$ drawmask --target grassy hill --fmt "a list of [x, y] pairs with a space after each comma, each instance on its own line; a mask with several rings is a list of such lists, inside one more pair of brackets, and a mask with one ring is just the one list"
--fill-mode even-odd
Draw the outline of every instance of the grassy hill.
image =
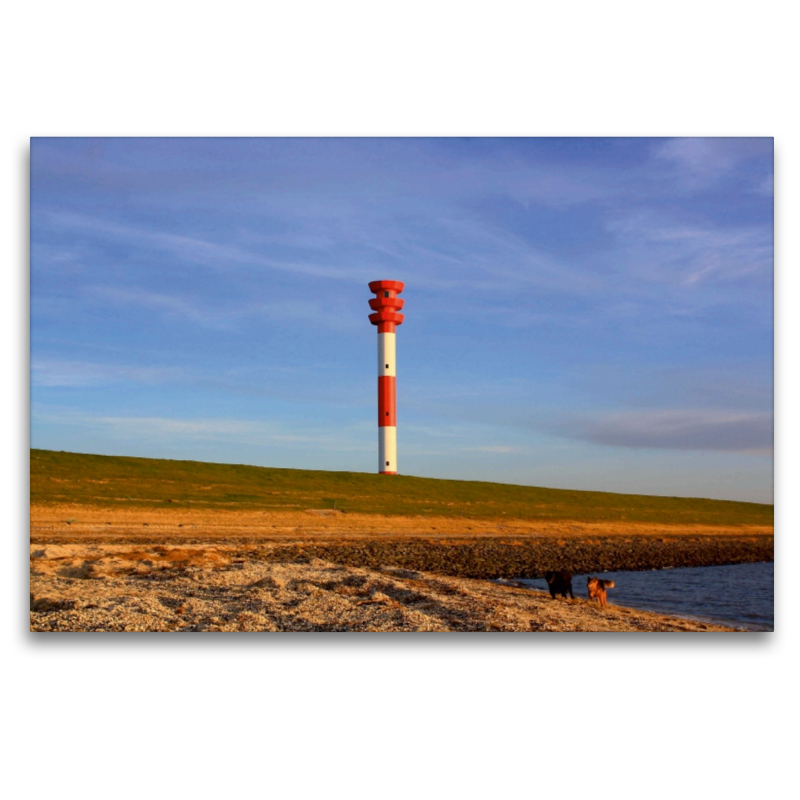
[[475, 519], [565, 519], [585, 521], [607, 521], [620, 520], [662, 523], [694, 523], [714, 525], [773, 525], [773, 506], [751, 503], [551, 489], [484, 482], [447, 480], [361, 473], [268, 468], [189, 461], [118, 457], [37, 450], [31, 450], [31, 504], [73, 503], [112, 506], [159, 507], [217, 509], [256, 509], [284, 511], [334, 507], [349, 512], [426, 516], [452, 515]]

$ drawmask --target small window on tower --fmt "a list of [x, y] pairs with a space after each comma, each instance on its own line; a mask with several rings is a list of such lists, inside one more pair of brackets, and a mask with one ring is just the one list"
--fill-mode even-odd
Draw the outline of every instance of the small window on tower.
[[385, 368], [387, 369], [389, 368], [389, 364], [385, 364]]
[[386, 461], [386, 466], [389, 466], [390, 464], [390, 462], [388, 461]]
[[385, 414], [388, 418], [389, 414], [389, 412], [387, 412], [389, 411], [385, 412]]
[[389, 297], [389, 291], [384, 291], [384, 297], [387, 298]]

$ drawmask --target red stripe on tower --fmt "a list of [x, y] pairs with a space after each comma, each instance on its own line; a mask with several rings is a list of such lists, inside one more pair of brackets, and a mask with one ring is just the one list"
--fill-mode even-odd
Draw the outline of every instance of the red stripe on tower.
[[369, 304], [374, 313], [369, 315], [370, 322], [378, 327], [378, 421], [379, 443], [379, 474], [397, 474], [396, 411], [396, 326], [402, 324], [405, 316], [398, 312], [404, 307], [404, 301], [397, 296], [404, 290], [404, 283], [397, 281], [374, 281], [369, 284], [369, 289], [377, 296], [369, 300]]
[[396, 377], [390, 376], [378, 376], [378, 423], [379, 427], [392, 426], [396, 426]]

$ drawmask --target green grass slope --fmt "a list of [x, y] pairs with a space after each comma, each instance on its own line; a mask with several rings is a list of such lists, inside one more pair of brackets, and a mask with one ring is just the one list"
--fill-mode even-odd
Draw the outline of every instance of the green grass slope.
[[501, 518], [603, 521], [621, 520], [662, 523], [695, 523], [713, 525], [773, 525], [773, 506], [751, 503], [551, 489], [485, 482], [446, 480], [360, 473], [283, 469], [187, 461], [103, 456], [31, 449], [30, 462], [31, 504], [71, 503], [114, 506], [193, 508], [290, 511], [312, 508], [337, 508], [348, 512], [427, 516], [444, 515], [477, 519]]

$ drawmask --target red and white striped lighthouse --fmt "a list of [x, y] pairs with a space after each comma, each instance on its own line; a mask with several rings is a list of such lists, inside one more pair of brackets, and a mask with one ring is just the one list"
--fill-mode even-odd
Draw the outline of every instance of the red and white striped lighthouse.
[[368, 315], [371, 323], [378, 326], [378, 418], [379, 440], [379, 474], [397, 475], [396, 366], [396, 326], [402, 324], [405, 315], [398, 313], [403, 307], [405, 302], [397, 296], [404, 290], [404, 282], [384, 280], [369, 282], [369, 289], [377, 296], [369, 300], [369, 304], [374, 313]]

